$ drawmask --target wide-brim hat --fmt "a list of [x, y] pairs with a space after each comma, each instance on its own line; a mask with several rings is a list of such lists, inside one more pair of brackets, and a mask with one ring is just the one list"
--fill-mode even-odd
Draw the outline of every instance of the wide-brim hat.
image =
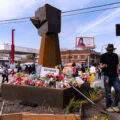
[[108, 44], [108, 45], [106, 49], [107, 50], [115, 50], [116, 48], [115, 49], [113, 44]]

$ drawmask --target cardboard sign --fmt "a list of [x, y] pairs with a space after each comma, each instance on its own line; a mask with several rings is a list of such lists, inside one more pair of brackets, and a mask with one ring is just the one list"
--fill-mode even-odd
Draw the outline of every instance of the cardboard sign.
[[38, 65], [37, 67], [36, 65], [36, 75], [39, 76], [40, 76], [42, 65]]
[[15, 66], [16, 65], [12, 64], [11, 63], [10, 68], [15, 68]]
[[42, 67], [41, 70], [41, 75], [40, 73], [41, 77], [43, 77], [47, 74], [51, 74], [57, 76], [55, 75], [59, 75], [59, 69], [50, 68], [46, 67]]

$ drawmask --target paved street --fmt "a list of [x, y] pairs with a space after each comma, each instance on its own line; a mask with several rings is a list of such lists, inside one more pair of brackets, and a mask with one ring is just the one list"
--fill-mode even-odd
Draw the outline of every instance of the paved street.
[[102, 75], [101, 79], [98, 79], [98, 75], [96, 75], [95, 78], [94, 82], [93, 80], [93, 85], [91, 86], [96, 87], [100, 87], [104, 88], [103, 77]]

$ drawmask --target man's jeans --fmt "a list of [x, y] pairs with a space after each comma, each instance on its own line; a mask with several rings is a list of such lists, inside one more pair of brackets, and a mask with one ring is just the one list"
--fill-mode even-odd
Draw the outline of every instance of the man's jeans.
[[117, 77], [112, 77], [104, 76], [104, 84], [105, 88], [106, 102], [106, 108], [112, 107], [111, 106], [112, 103], [111, 98], [111, 87], [113, 86], [115, 90], [115, 94], [114, 98], [113, 107], [114, 107], [118, 106], [119, 98], [120, 84], [119, 78]]

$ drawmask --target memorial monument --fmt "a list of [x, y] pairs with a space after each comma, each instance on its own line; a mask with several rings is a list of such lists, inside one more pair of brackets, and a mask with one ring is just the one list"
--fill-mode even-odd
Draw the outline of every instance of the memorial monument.
[[45, 4], [44, 6], [38, 9], [35, 13], [35, 17], [30, 18], [30, 19], [34, 25], [38, 30], [39, 35], [42, 36], [40, 51], [39, 56], [38, 63], [39, 65], [43, 65], [45, 67], [50, 67], [54, 68], [56, 65], [60, 65], [61, 63], [60, 49], [59, 44], [59, 40], [58, 33], [60, 33], [61, 29], [61, 11], [58, 9], [48, 4]]

